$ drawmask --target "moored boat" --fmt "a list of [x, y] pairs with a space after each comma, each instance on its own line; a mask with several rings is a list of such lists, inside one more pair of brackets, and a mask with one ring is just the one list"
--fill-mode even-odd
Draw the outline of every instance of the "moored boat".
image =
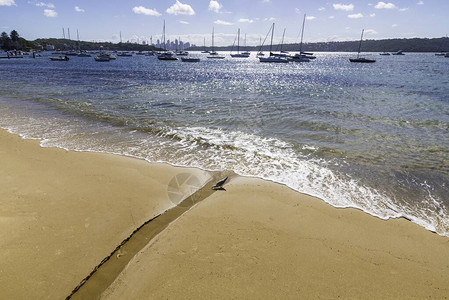
[[214, 29], [213, 27], [212, 34], [212, 46], [211, 50], [212, 49], [209, 54], [210, 55], [206, 57], [209, 59], [224, 59], [225, 57], [221, 55], [220, 55], [215, 51], [214, 50]]
[[178, 50], [180, 51], [176, 51], [175, 54], [178, 56], [187, 56], [189, 53], [188, 52], [183, 50]]
[[181, 57], [181, 61], [184, 62], [200, 62], [200, 58], [188, 57]]
[[[161, 53], [157, 54], [157, 58], [162, 61], [175, 61], [179, 59], [173, 55], [175, 54], [171, 51], [166, 51], [164, 47], [164, 51]], [[163, 22], [163, 45], [165, 45], [165, 19]]]
[[310, 62], [311, 59], [315, 59], [317, 57], [313, 56], [313, 53], [306, 53], [302, 51], [303, 37], [305, 26], [306, 14], [304, 14], [303, 22], [301, 32], [301, 38], [300, 42], [299, 53], [296, 54], [288, 57], [288, 60], [295, 62]]
[[287, 63], [290, 61], [287, 58], [283, 57], [276, 56], [272, 55], [274, 56], [264, 57], [259, 57], [259, 62], [268, 63]]
[[58, 56], [56, 57], [50, 57], [50, 60], [53, 61], [69, 61], [69, 57], [67, 56]]
[[102, 62], [109, 62], [111, 60], [109, 56], [103, 55], [98, 55], [94, 57], [95, 61]]
[[361, 44], [362, 44], [364, 29], [362, 29], [361, 38], [359, 44], [358, 52], [357, 57], [358, 58], [349, 58], [350, 63], [351, 62], [358, 63], [373, 63], [377, 61], [373, 59], [369, 59], [362, 57], [360, 57]]
[[365, 63], [372, 63], [376, 62], [376, 60], [364, 58], [362, 57], [358, 58], [349, 58], [350, 62]]
[[391, 54], [394, 55], [405, 55], [403, 52], [403, 50], [399, 50], [396, 52]]
[[[237, 40], [237, 53], [232, 54], [231, 52], [230, 56], [233, 58], [247, 58], [251, 55], [250, 54], [249, 52], [244, 52], [240, 53], [240, 28], [238, 29]], [[232, 50], [231, 51], [232, 53]]]
[[157, 57], [159, 60], [174, 61], [179, 59], [174, 55], [174, 53], [172, 51], [167, 51], [158, 55]]
[[117, 56], [126, 57], [132, 57], [133, 55], [133, 53], [125, 51], [121, 51], [123, 52], [119, 52], [118, 51]]
[[286, 57], [281, 57], [283, 56], [276, 55], [271, 51], [272, 49], [272, 44], [273, 40], [274, 30], [275, 23], [273, 23], [270, 29], [271, 31], [270, 53], [269, 57], [259, 57], [259, 62], [264, 63], [287, 63], [289, 62]]
[[117, 59], [116, 58], [116, 57], [109, 53], [104, 51], [102, 51], [96, 56], [94, 57], [95, 61], [104, 62], [105, 62]]

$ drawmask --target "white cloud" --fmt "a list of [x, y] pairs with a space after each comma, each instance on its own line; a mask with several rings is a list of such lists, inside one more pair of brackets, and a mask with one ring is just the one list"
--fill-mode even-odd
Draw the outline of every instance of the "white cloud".
[[262, 3], [267, 3], [271, 2], [271, 0], [262, 0]]
[[74, 7], [74, 8], [76, 12], [85, 12], [85, 10], [77, 6]]
[[55, 17], [57, 16], [57, 12], [51, 9], [44, 9], [44, 15], [47, 17]]
[[217, 20], [213, 22], [218, 25], [225, 25], [229, 26], [234, 24], [232, 23], [221, 20]]
[[190, 24], [190, 23], [186, 21], [180, 20], [179, 23], [184, 24]]
[[38, 2], [33, 4], [35, 4], [35, 6], [42, 7], [55, 8], [55, 5], [51, 3]]
[[333, 8], [336, 10], [353, 11], [354, 9], [354, 5], [352, 4], [333, 4]]
[[323, 11], [327, 8], [323, 7], [320, 7], [319, 6], [318, 11]]
[[398, 24], [392, 24], [392, 26], [393, 28], [398, 26]]
[[12, 5], [16, 6], [16, 4], [14, 0], [0, 0], [0, 6], [12, 6]]
[[425, 3], [422, 1], [420, 1], [416, 4], [419, 5], [423, 5]]
[[354, 19], [363, 18], [363, 14], [359, 13], [357, 14], [351, 14], [346, 17]]
[[402, 12], [409, 10], [409, 8], [400, 8], [399, 11]]
[[190, 5], [179, 2], [179, 0], [176, 0], [175, 4], [174, 4], [166, 10], [167, 13], [175, 15], [195, 15], [195, 11], [193, 9]]
[[372, 17], [375, 17], [376, 15], [377, 14], [373, 13], [368, 16]]
[[152, 16], [161, 16], [161, 15], [157, 10], [153, 9], [149, 9], [142, 6], [137, 6], [139, 7], [135, 7], [132, 9], [135, 14], [142, 14]]
[[336, 17], [334, 16], [329, 16], [329, 19], [334, 19]]
[[397, 8], [395, 4], [391, 3], [386, 3], [381, 1], [379, 2], [375, 5], [376, 10], [377, 9], [395, 9]]
[[244, 18], [242, 18], [238, 20], [238, 22], [243, 23], [253, 23], [254, 21], [255, 20]]
[[219, 13], [222, 7], [223, 7], [222, 4], [221, 5], [218, 1], [212, 0], [209, 3], [209, 8], [207, 8], [211, 11], [216, 12], [214, 13]]
[[273, 17], [269, 17], [271, 18], [264, 18], [264, 21], [274, 21], [277, 19]]
[[317, 18], [314, 16], [306, 16], [306, 20], [313, 20]]
[[372, 29], [368, 29], [364, 31], [367, 35], [368, 34], [377, 35], [378, 33], [376, 30]]

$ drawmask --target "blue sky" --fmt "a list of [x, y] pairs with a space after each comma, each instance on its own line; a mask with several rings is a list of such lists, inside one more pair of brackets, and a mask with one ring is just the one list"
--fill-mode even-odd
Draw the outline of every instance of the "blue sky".
[[148, 40], [153, 36], [153, 41], [161, 37], [163, 19], [166, 23], [167, 39], [179, 38], [201, 45], [206, 37], [206, 44], [210, 44], [212, 27], [215, 28], [215, 45], [231, 45], [239, 27], [243, 35], [247, 34], [247, 45], [258, 44], [260, 37], [264, 37], [272, 22], [276, 23], [276, 41], [280, 39], [284, 28], [286, 28], [286, 42], [297, 42], [304, 12], [308, 17], [304, 39], [308, 42], [324, 41], [357, 40], [363, 27], [367, 39], [423, 37], [439, 37], [449, 35], [449, 0], [427, 0], [355, 1], [296, 0], [170, 0], [166, 1], [144, 0], [111, 1], [99, 0], [78, 0], [74, 1], [60, 0], [41, 1], [31, 0], [0, 0], [0, 31], [10, 32], [14, 28], [22, 36], [28, 39], [43, 37], [62, 37], [62, 28], [70, 28], [71, 38], [75, 39], [78, 28], [81, 40], [118, 41], [121, 30], [123, 40], [137, 41]]

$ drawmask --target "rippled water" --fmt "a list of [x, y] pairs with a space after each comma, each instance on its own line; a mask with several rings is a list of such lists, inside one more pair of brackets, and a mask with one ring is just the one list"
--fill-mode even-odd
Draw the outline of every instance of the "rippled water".
[[428, 54], [408, 54], [404, 56], [376, 56], [376, 64], [354, 64], [347, 61], [351, 54], [333, 53], [319, 53], [317, 59], [309, 63], [261, 64], [256, 58], [244, 59], [207, 60], [204, 55], [199, 63], [159, 61], [154, 57], [137, 56], [123, 57], [108, 63], [97, 63], [91, 58], [71, 58], [69, 62], [53, 62], [45, 57], [34, 59], [0, 60], [0, 125], [26, 137], [44, 139], [44, 146], [56, 146], [69, 149], [101, 151], [131, 155], [153, 161], [163, 161], [178, 165], [196, 166], [207, 169], [231, 169], [240, 174], [261, 177], [285, 184], [296, 190], [317, 196], [335, 206], [360, 208], [369, 213], [384, 218], [404, 216], [443, 235], [449, 234], [449, 59]]

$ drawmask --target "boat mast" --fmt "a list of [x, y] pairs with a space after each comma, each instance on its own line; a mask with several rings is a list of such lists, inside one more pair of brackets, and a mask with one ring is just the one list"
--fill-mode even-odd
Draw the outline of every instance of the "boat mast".
[[213, 26], [212, 35], [212, 52], [214, 52], [214, 28]]
[[239, 51], [239, 44], [240, 32], [240, 28], [238, 28], [238, 38], [237, 42], [238, 40], [237, 49], [237, 53], [241, 53]]
[[166, 51], [165, 46], [166, 45], [165, 40], [165, 20], [163, 20], [163, 50]]
[[273, 23], [272, 26], [271, 42], [270, 43], [270, 56], [272, 56], [272, 44], [273, 40], [274, 30], [275, 23]]
[[284, 40], [284, 39], [286, 28], [284, 28], [284, 29], [281, 42], [280, 47], [280, 51], [282, 54], [282, 48]]
[[77, 41], [78, 51], [81, 51], [80, 46], [80, 42], [78, 28], [77, 31]]
[[364, 29], [362, 29], [361, 38], [359, 44], [358, 53], [357, 58], [359, 58], [361, 47], [361, 45], [363, 37]]
[[301, 35], [300, 46], [300, 55], [302, 52], [303, 36], [305, 26], [306, 14], [304, 14], [304, 17], [303, 22]]

